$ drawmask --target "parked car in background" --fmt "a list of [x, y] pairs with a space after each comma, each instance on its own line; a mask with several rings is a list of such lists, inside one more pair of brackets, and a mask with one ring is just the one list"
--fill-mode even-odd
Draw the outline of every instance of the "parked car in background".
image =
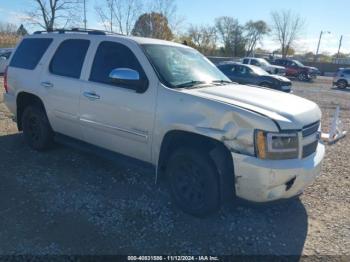
[[316, 78], [320, 71], [316, 68], [303, 65], [302, 63], [296, 60], [288, 59], [277, 59], [272, 63], [280, 66], [284, 66], [286, 69], [286, 76], [291, 77], [295, 77], [299, 79], [301, 81], [309, 81]]
[[339, 68], [335, 74], [333, 80], [333, 86], [335, 86], [339, 88], [340, 89], [344, 89], [350, 86], [350, 68]]
[[286, 71], [286, 68], [282, 66], [273, 65], [269, 63], [266, 59], [260, 58], [255, 58], [247, 57], [243, 59], [243, 64], [247, 64], [256, 66], [260, 67], [266, 71], [267, 72], [271, 74], [285, 75]]
[[233, 81], [242, 84], [247, 84], [270, 88], [285, 92], [291, 92], [292, 84], [290, 80], [285, 77], [276, 75], [272, 75], [262, 69], [262, 68], [250, 65], [243, 64], [234, 62], [224, 62], [226, 63], [219, 64], [218, 67], [228, 78]]
[[0, 53], [0, 74], [3, 74], [8, 64], [9, 58], [12, 52], [11, 51], [7, 51], [7, 52]]

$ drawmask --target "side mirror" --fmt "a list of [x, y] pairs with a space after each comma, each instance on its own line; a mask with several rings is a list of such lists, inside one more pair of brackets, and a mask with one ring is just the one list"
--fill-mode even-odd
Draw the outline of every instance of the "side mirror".
[[6, 57], [2, 56], [0, 56], [0, 61], [6, 61], [8, 59]]
[[138, 93], [142, 93], [145, 92], [148, 86], [148, 82], [149, 81], [140, 79], [139, 71], [138, 73], [137, 71], [127, 68], [116, 68], [118, 69], [114, 69], [110, 72], [109, 77], [110, 80], [113, 84], [120, 85], [126, 88], [133, 89]]

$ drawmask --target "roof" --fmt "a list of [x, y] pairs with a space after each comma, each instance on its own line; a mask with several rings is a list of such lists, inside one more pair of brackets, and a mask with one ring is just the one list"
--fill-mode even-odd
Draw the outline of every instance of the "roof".
[[141, 45], [142, 44], [150, 44], [167, 45], [183, 47], [187, 47], [187, 46], [177, 43], [169, 41], [151, 38], [140, 37], [134, 36], [128, 36], [120, 34], [112, 33], [100, 30], [88, 29], [87, 30], [75, 28], [73, 29], [58, 29], [51, 32], [43, 31], [37, 31], [35, 32], [31, 35], [28, 37], [35, 38], [42, 35], [43, 36], [47, 36], [47, 35], [59, 37], [64, 37], [68, 38], [71, 36], [81, 36], [82, 34], [86, 35], [90, 35], [93, 37], [102, 37], [121, 38], [130, 40], [135, 42]]

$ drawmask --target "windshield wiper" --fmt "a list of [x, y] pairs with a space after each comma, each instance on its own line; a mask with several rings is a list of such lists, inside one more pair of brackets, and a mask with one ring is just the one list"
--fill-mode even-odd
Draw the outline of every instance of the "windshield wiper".
[[175, 88], [185, 88], [189, 87], [188, 88], [200, 85], [206, 84], [208, 82], [203, 81], [199, 81], [191, 80], [193, 81], [186, 82], [181, 84], [175, 85]]
[[212, 83], [225, 84], [232, 84], [232, 81], [224, 80], [213, 80]]

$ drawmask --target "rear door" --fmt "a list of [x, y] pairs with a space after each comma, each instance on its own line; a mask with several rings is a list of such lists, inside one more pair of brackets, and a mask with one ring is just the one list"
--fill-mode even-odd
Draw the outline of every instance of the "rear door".
[[[86, 72], [86, 84], [81, 88], [80, 99], [80, 123], [84, 134], [84, 138], [86, 142], [117, 152], [145, 161], [151, 161], [151, 137], [154, 123], [156, 102], [156, 93], [158, 82], [156, 75], [151, 73], [152, 69], [147, 59], [140, 48], [136, 43], [121, 39], [117, 41], [111, 41], [109, 37], [106, 41], [96, 42], [96, 46], [91, 54], [91, 69]], [[121, 68], [125, 68], [136, 70], [139, 74], [141, 79], [148, 80], [149, 85], [147, 90], [142, 93], [137, 93], [134, 89], [118, 84], [113, 83], [109, 77], [111, 70]]]
[[50, 123], [55, 131], [76, 138], [82, 138], [79, 121], [79, 105], [80, 87], [85, 84], [80, 78], [86, 55], [90, 45], [90, 40], [86, 39], [75, 38], [73, 39], [65, 39], [58, 41], [57, 46], [46, 66], [41, 78], [40, 83], [49, 113]]

